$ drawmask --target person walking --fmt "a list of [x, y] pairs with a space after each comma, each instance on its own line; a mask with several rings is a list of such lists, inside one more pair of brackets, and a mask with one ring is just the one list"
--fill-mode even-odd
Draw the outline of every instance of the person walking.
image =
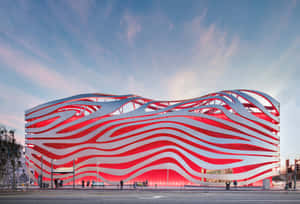
[[236, 190], [237, 187], [237, 181], [235, 179], [234, 182], [233, 182]]
[[54, 180], [55, 188], [56, 190], [58, 186], [58, 179], [56, 179]]
[[122, 191], [123, 189], [123, 183], [124, 185], [123, 180], [120, 181], [120, 187]]
[[230, 190], [230, 181], [227, 180], [225, 183], [226, 185], [226, 190]]

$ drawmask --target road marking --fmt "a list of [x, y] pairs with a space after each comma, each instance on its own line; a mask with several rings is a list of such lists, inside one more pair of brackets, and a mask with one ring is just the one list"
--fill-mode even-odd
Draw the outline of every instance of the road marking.
[[154, 200], [155, 199], [163, 198], [165, 196], [158, 195], [157, 196], [153, 196]]
[[139, 199], [158, 199], [163, 198], [166, 196], [158, 195], [154, 195], [156, 196], [146, 197], [139, 197]]

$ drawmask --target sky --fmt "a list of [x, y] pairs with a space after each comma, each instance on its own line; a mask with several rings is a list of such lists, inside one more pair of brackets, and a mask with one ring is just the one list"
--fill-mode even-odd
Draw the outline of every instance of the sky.
[[300, 0], [280, 0], [222, 1], [217, 0], [203, 1], [199, 0], [178, 1], [174, 0], [150, 1], [115, 1], [73, 0], [59, 1], [2, 0], [0, 6], [0, 124], [15, 129], [18, 142], [24, 143], [24, 111], [45, 102], [82, 93], [134, 94], [149, 98], [171, 100], [197, 97], [213, 92], [229, 89], [250, 89], [259, 90], [269, 94], [279, 101], [281, 114], [280, 119], [281, 157], [300, 157]]

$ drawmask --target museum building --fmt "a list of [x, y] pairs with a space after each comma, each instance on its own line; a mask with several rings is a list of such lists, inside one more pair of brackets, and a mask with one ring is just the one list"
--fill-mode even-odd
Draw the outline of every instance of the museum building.
[[264, 179], [270, 179], [279, 173], [279, 142], [280, 105], [276, 100], [267, 94], [252, 90], [225, 90], [196, 98], [170, 101], [155, 100], [135, 95], [84, 94], [74, 96], [48, 102], [37, 106], [25, 111], [26, 151], [26, 163], [30, 177], [37, 184], [41, 182], [50, 184], [59, 179], [66, 185], [80, 184], [84, 181], [95, 182], [101, 182], [107, 185], [119, 184], [121, 180], [126, 184], [132, 184], [136, 182], [143, 182], [149, 185], [179, 186], [190, 185], [223, 185], [227, 181], [237, 181], [239, 186], [260, 185]]

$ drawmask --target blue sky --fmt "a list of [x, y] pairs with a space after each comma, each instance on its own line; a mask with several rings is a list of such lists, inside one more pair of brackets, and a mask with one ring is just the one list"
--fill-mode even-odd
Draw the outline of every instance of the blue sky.
[[300, 1], [280, 1], [276, 0], [264, 1], [177, 1], [173, 0], [153, 1], [72, 1], [35, 1], [23, 0], [13, 1], [0, 1], [0, 123], [16, 129], [18, 141], [24, 142], [24, 110], [47, 101], [76, 94], [92, 92], [119, 94], [127, 94], [131, 93], [155, 99], [179, 99], [195, 97], [211, 92], [227, 89], [256, 89], [268, 93], [281, 102], [281, 156], [300, 155], [300, 127], [300, 82]]

